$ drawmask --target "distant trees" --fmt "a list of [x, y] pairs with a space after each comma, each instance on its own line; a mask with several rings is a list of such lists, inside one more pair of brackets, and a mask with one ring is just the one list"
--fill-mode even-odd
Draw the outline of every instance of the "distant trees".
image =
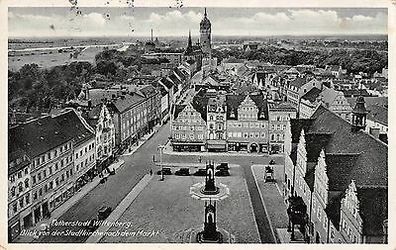
[[[142, 58], [140, 53], [132, 51], [122, 52], [115, 50], [105, 50], [95, 55], [95, 66], [88, 62], [75, 62], [65, 65], [61, 65], [48, 69], [42, 69], [36, 64], [26, 64], [19, 70], [15, 72], [9, 70], [8, 74], [9, 92], [8, 92], [10, 107], [23, 110], [28, 112], [39, 111], [46, 112], [54, 105], [77, 97], [81, 90], [82, 84], [90, 81], [94, 79], [111, 80], [125, 80], [134, 69], [131, 68], [136, 67], [140, 71], [142, 63], [151, 63], [149, 60]], [[167, 59], [163, 58], [158, 60], [154, 60], [152, 63], [169, 62]]]
[[302, 50], [289, 49], [273, 46], [266, 46], [254, 51], [245, 52], [240, 49], [232, 49], [226, 52], [214, 51], [213, 55], [220, 55], [221, 58], [230, 57], [234, 57], [239, 59], [256, 60], [264, 62], [269, 62], [273, 64], [279, 64], [295, 66], [301, 64], [311, 64], [322, 68], [328, 65], [340, 65], [347, 70], [348, 73], [355, 73], [364, 72], [370, 74], [370, 75], [377, 71], [378, 72], [388, 65], [388, 53], [367, 49], [345, 49], [341, 48], [333, 49], [328, 49]]
[[11, 107], [20, 109], [27, 112], [40, 111], [46, 111], [51, 108], [54, 104], [65, 101], [78, 95], [78, 94], [81, 89], [82, 83], [89, 80], [95, 71], [92, 65], [88, 62], [72, 62], [71, 64], [56, 66], [50, 69], [40, 69], [37, 64], [26, 64], [18, 72], [9, 71], [8, 77], [9, 89], [8, 95]]

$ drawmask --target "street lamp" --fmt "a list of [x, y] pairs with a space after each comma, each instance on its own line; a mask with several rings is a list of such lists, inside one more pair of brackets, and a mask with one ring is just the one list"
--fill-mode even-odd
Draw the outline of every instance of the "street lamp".
[[160, 158], [161, 172], [161, 179], [159, 180], [164, 181], [164, 177], [163, 166], [162, 161], [163, 163], [162, 154], [163, 156], [163, 151], [165, 147], [165, 145], [158, 145], [159, 154]]

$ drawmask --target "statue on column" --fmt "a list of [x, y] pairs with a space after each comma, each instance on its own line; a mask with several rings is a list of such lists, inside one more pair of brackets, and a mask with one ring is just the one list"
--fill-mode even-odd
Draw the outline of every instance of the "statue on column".
[[214, 164], [215, 163], [211, 162], [206, 165], [205, 188], [204, 189], [205, 194], [206, 193], [213, 193], [218, 191], [215, 185], [214, 165]]

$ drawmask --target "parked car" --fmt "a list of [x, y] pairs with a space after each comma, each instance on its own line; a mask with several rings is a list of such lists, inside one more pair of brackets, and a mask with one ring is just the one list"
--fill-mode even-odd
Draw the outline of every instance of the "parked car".
[[112, 210], [112, 208], [108, 206], [102, 206], [99, 210], [97, 216], [98, 220], [104, 220], [111, 214]]
[[157, 175], [161, 175], [161, 171], [163, 171], [163, 174], [166, 175], [172, 175], [171, 169], [169, 168], [164, 168], [161, 170], [157, 171]]
[[206, 176], [206, 169], [201, 169], [203, 168], [199, 169], [192, 175], [197, 176]]
[[175, 175], [185, 176], [189, 176], [190, 175], [189, 170], [189, 168], [182, 168], [178, 170], [175, 172]]
[[230, 176], [230, 175], [229, 171], [225, 169], [221, 169], [221, 170], [216, 171], [215, 176]]
[[229, 168], [228, 163], [219, 163], [221, 164], [217, 166], [216, 169], [217, 170], [229, 170]]
[[92, 232], [96, 230], [99, 227], [99, 223], [98, 222], [105, 220], [111, 213], [112, 212], [112, 208], [108, 206], [103, 206], [98, 210], [97, 217], [91, 220], [88, 226], [88, 230], [92, 231]]

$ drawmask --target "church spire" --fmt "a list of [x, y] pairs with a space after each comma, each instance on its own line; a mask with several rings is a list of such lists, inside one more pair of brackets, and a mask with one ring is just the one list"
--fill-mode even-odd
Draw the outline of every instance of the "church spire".
[[204, 11], [204, 15], [206, 18], [207, 14], [207, 11], [205, 6]]
[[188, 43], [188, 47], [191, 48], [192, 46], [191, 32], [189, 29], [189, 34]]

